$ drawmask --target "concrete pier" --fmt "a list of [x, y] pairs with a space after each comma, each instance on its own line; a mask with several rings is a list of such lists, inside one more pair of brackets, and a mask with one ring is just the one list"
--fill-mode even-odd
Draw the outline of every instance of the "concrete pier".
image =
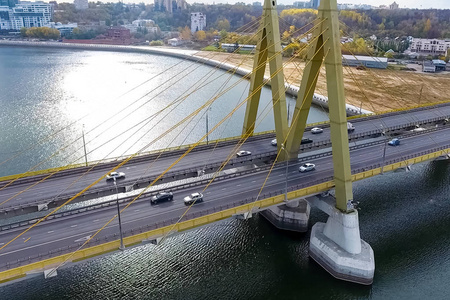
[[306, 232], [308, 229], [309, 218], [310, 212], [310, 205], [304, 200], [293, 200], [279, 206], [269, 208], [265, 210], [260, 212], [260, 214], [276, 227], [280, 229], [298, 232]]
[[374, 254], [372, 249], [369, 244], [360, 239], [359, 229], [358, 214], [357, 209], [349, 213], [343, 213], [335, 208], [333, 212], [328, 218], [327, 223], [316, 223], [313, 227], [311, 232], [309, 253], [311, 257], [333, 276], [338, 279], [344, 280], [361, 284], [368, 285], [372, 284], [373, 280], [375, 267]]

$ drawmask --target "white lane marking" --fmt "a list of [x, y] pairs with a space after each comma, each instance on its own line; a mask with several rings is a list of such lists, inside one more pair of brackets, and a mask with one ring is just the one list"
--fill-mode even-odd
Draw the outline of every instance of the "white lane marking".
[[91, 238], [91, 235], [90, 235], [83, 237], [74, 241], [74, 242], [78, 242], [85, 241]]
[[135, 212], [139, 212], [140, 210], [141, 209], [136, 209]]
[[255, 183], [257, 181], [252, 181], [252, 183]]
[[55, 231], [49, 231], [46, 233], [53, 233]]
[[98, 219], [94, 220], [92, 221], [94, 222], [98, 222], [100, 220]]
[[0, 243], [0, 246], [6, 244], [4, 243]]
[[240, 184], [237, 185], [238, 187], [242, 185]]
[[72, 225], [69, 227], [73, 228], [78, 226], [77, 225]]
[[226, 188], [222, 188], [221, 190], [226, 190]]

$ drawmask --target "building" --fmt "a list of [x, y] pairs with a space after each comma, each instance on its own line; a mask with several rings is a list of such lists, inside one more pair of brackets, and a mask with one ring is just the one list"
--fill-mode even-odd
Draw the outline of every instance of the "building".
[[393, 3], [389, 5], [389, 8], [390, 10], [399, 9], [399, 5], [395, 2], [393, 2]]
[[422, 71], [424, 72], [428, 72], [432, 73], [436, 72], [436, 68], [432, 62], [430, 61], [425, 61], [424, 60], [423, 65]]
[[83, 10], [88, 8], [88, 0], [74, 0], [74, 5], [77, 10]]
[[196, 13], [191, 13], [191, 32], [194, 33], [201, 30], [205, 30], [206, 26], [206, 15], [203, 14], [199, 12], [194, 12]]
[[318, 9], [318, 8], [320, 4], [320, 0], [311, 0], [311, 8]]
[[107, 37], [114, 40], [127, 40], [131, 39], [131, 35], [130, 30], [122, 27], [112, 27], [108, 29], [107, 33]]
[[186, 1], [184, 0], [177, 0], [176, 3], [176, 9], [179, 10], [186, 10], [188, 7], [188, 5]]
[[364, 10], [370, 10], [374, 8], [370, 5], [366, 4], [345, 4], [347, 3], [342, 4], [338, 3], [337, 6], [338, 10], [357, 10], [355, 9]]
[[50, 22], [50, 27], [53, 28], [57, 29], [60, 33], [62, 38], [63, 37], [69, 35], [73, 32], [73, 29], [78, 27], [77, 24], [78, 23], [73, 23], [63, 24], [59, 22], [55, 23], [56, 22]]
[[299, 8], [311, 8], [316, 9], [318, 8], [320, 4], [320, 0], [312, 0], [308, 1], [298, 1], [293, 3], [293, 6]]
[[166, 11], [172, 13], [173, 11], [173, 7], [172, 0], [154, 0], [154, 4], [155, 10], [160, 11]]
[[34, 27], [50, 27], [50, 23], [52, 19], [53, 12], [51, 4], [42, 2], [26, 2], [24, 1], [17, 4], [13, 7], [5, 6], [0, 6], [0, 30], [19, 30], [23, 27], [29, 28]]
[[0, 6], [4, 6], [13, 7], [20, 2], [17, 0], [0, 0]]
[[297, 1], [293, 3], [293, 6], [299, 8], [311, 8], [310, 3], [309, 1]]
[[409, 50], [412, 52], [416, 52], [420, 54], [435, 55], [441, 55], [446, 56], [447, 52], [450, 47], [450, 40], [427, 39], [419, 39], [413, 38]]
[[435, 67], [437, 72], [438, 71], [445, 71], [446, 69], [446, 62], [442, 60], [436, 59], [437, 60], [432, 60], [432, 63]]
[[149, 19], [137, 19], [139, 20], [135, 20], [130, 24], [126, 24], [121, 26], [128, 29], [129, 29], [131, 33], [142, 32], [146, 30], [147, 33], [156, 33], [159, 31], [159, 27], [155, 26], [155, 22], [153, 20]]
[[380, 57], [360, 56], [346, 55], [342, 55], [342, 62], [343, 66], [355, 66], [353, 67], [363, 66], [369, 68], [371, 68], [386, 69], [388, 65], [388, 59], [384, 57]]
[[182, 44], [183, 42], [183, 41], [177, 38], [173, 38], [171, 39], [170, 39], [167, 41], [170, 46], [178, 46]]

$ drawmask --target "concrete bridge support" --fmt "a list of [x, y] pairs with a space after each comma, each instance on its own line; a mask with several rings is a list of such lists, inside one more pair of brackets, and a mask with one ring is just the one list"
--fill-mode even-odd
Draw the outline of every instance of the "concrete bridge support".
[[358, 212], [350, 201], [348, 204], [348, 212], [343, 212], [335, 207], [336, 199], [330, 195], [326, 196], [316, 196], [307, 198], [311, 205], [315, 206], [329, 215], [327, 222], [325, 223], [318, 222], [312, 227], [310, 239], [309, 253], [312, 258], [335, 278], [366, 285], [372, 284], [374, 275], [375, 266], [374, 253], [370, 245], [361, 239], [359, 229]]
[[279, 229], [298, 232], [306, 232], [308, 229], [310, 210], [310, 206], [307, 201], [302, 199], [290, 201], [278, 206], [272, 207], [260, 212], [260, 214], [276, 227]]
[[335, 278], [366, 285], [372, 284], [374, 275], [375, 266], [373, 250], [369, 244], [360, 239], [359, 229], [358, 214], [356, 210], [350, 213], [343, 213], [335, 209], [334, 213], [330, 215], [326, 223], [319, 222], [314, 225], [311, 232], [309, 251], [311, 257]]

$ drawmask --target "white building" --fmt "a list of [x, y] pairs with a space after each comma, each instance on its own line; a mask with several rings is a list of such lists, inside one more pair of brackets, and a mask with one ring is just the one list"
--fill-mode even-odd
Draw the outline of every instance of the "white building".
[[56, 22], [50, 22], [50, 24], [49, 24], [51, 28], [55, 28], [56, 29], [60, 32], [61, 36], [65, 36], [70, 34], [72, 33], [74, 28], [77, 28], [77, 23], [71, 23], [63, 24], [59, 22], [55, 23]]
[[0, 29], [7, 30], [19, 30], [23, 27], [29, 28], [34, 27], [50, 27], [50, 22], [52, 18], [52, 5], [48, 3], [40, 2], [24, 2], [17, 3], [14, 7], [0, 6]]
[[153, 20], [149, 19], [137, 19], [139, 20], [135, 20], [130, 24], [126, 24], [121, 26], [130, 30], [131, 33], [142, 32], [144, 28], [146, 29], [148, 33], [156, 33], [159, 31], [159, 27], [155, 26], [155, 24]]
[[206, 28], [206, 16], [199, 12], [195, 12], [197, 13], [191, 13], [191, 32], [194, 33], [198, 31], [203, 30]]
[[427, 39], [419, 39], [413, 38], [411, 43], [410, 50], [412, 52], [416, 52], [421, 54], [442, 55], [446, 55], [447, 51], [450, 47], [450, 40]]
[[77, 10], [81, 10], [89, 8], [88, 7], [88, 0], [74, 0], [74, 5]]

